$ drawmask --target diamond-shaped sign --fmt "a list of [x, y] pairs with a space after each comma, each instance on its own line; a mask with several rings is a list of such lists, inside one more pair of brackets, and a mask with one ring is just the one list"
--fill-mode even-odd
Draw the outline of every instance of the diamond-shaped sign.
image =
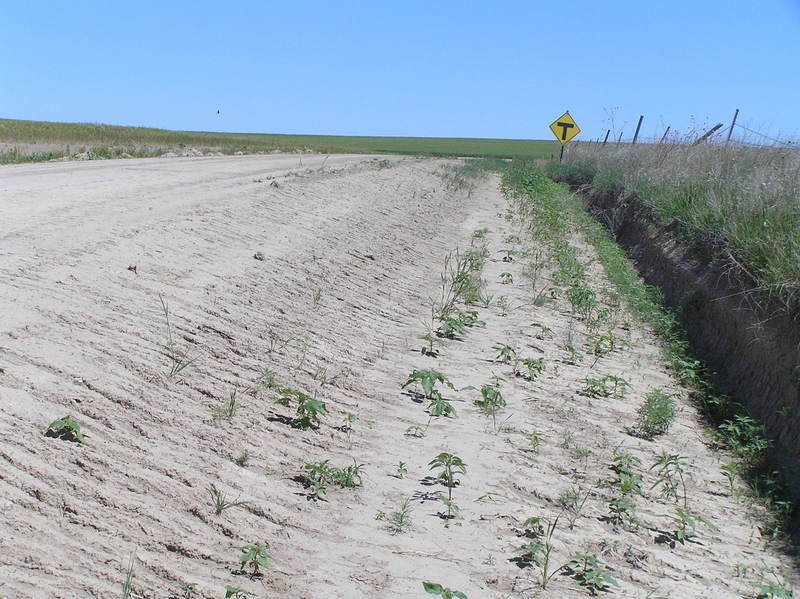
[[549, 126], [551, 130], [560, 143], [565, 145], [580, 132], [580, 129], [568, 112], [566, 112]]

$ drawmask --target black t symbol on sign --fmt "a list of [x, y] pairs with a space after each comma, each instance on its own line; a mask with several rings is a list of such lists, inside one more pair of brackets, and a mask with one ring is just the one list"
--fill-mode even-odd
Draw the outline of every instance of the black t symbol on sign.
[[574, 124], [565, 122], [557, 122], [557, 127], [561, 127], [562, 128], [562, 132], [561, 139], [562, 141], [567, 139], [567, 131], [575, 126]]

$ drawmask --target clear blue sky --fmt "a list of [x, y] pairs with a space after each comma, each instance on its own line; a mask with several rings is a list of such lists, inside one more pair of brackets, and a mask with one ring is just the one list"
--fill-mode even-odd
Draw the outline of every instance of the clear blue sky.
[[218, 1], [0, 1], [0, 37], [4, 50], [0, 70], [0, 117], [10, 118], [152, 126], [172, 129], [323, 134], [522, 138], [549, 138], [548, 124], [567, 108], [584, 131], [578, 139], [597, 137], [613, 124], [630, 136], [640, 113], [645, 115], [643, 135], [659, 135], [667, 124], [680, 130], [729, 121], [735, 108], [741, 108], [740, 123], [766, 133], [796, 136], [800, 133], [800, 0], [590, 1], [546, 1], [472, 2], [468, 0], [296, 2]]

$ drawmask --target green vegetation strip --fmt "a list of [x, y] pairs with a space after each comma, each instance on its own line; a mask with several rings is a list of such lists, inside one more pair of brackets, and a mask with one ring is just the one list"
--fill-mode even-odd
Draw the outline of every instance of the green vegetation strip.
[[[638, 275], [624, 251], [616, 243], [605, 228], [588, 214], [579, 196], [570, 193], [568, 187], [549, 178], [532, 162], [515, 160], [502, 176], [505, 193], [513, 197], [526, 199], [541, 233], [553, 240], [557, 249], [566, 232], [577, 229], [594, 248], [609, 280], [614, 284], [634, 316], [651, 326], [660, 339], [664, 357], [678, 380], [689, 389], [693, 400], [711, 425], [715, 444], [733, 451], [739, 459], [723, 466], [722, 473], [731, 481], [734, 477], [745, 476], [754, 497], [760, 498], [768, 509], [761, 531], [771, 539], [783, 536], [795, 511], [782, 483], [780, 473], [773, 469], [766, 458], [770, 444], [762, 424], [750, 417], [745, 407], [717, 389], [704, 362], [694, 354], [674, 311], [667, 306], [659, 289], [644, 283]], [[561, 255], [554, 255], [561, 268], [555, 278], [571, 272], [572, 289], [581, 286], [584, 273], [574, 254], [568, 251], [566, 241], [561, 247]]]
[[710, 261], [719, 259], [735, 263], [751, 280], [757, 301], [789, 312], [793, 316], [800, 317], [800, 172], [800, 151], [790, 147], [756, 147], [673, 144], [625, 146], [600, 146], [593, 144], [581, 144], [571, 149], [564, 163], [550, 162], [545, 169], [552, 179], [574, 185], [591, 185], [593, 190], [649, 207], [653, 222], [659, 227], [674, 223], [686, 246], [700, 248]]
[[88, 158], [111, 158], [129, 155], [134, 157], [157, 156], [171, 149], [184, 148], [212, 149], [226, 154], [286, 151], [312, 151], [322, 153], [362, 153], [500, 158], [522, 157], [531, 159], [552, 156], [557, 150], [557, 142], [534, 140], [451, 138], [343, 136], [197, 132], [92, 124], [44, 122], [0, 119], [0, 144], [41, 144], [70, 145], [70, 153], [64, 148], [26, 153], [24, 149], [12, 148], [0, 154], [0, 163], [40, 161], [60, 158], [76, 152], [89, 152]]

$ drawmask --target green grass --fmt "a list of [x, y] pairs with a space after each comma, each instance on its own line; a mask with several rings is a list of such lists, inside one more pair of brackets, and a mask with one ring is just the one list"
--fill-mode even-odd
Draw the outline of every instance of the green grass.
[[[15, 144], [43, 144], [70, 145], [70, 152], [92, 150], [97, 157], [116, 157], [124, 152], [133, 155], [155, 155], [168, 149], [188, 147], [213, 149], [227, 154], [239, 151], [247, 153], [262, 152], [308, 150], [323, 153], [376, 153], [439, 156], [462, 156], [492, 158], [510, 158], [515, 157], [536, 158], [549, 157], [557, 152], [558, 142], [529, 140], [345, 136], [196, 132], [95, 124], [43, 122], [0, 119], [0, 143]], [[45, 160], [65, 156], [66, 148], [50, 151], [26, 153], [22, 151], [7, 151], [0, 154], [0, 163]]]

